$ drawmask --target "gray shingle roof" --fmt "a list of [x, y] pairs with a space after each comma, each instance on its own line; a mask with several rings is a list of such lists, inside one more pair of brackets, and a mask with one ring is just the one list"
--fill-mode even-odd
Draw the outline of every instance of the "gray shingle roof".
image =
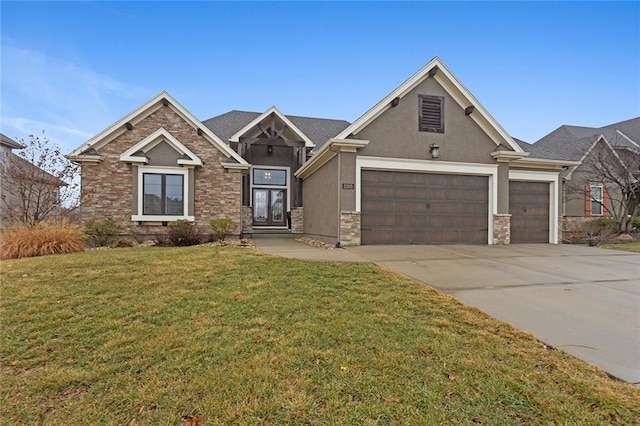
[[[605, 126], [599, 128], [565, 125], [561, 126], [536, 142], [532, 145], [532, 149], [541, 152], [544, 150], [550, 153], [553, 153], [561, 159], [579, 161], [592, 145], [601, 133], [614, 146], [638, 148], [635, 144], [640, 145], [640, 117], [636, 118]], [[632, 140], [631, 142], [616, 131], [619, 131]]]
[[[317, 151], [326, 141], [337, 135], [343, 130], [349, 126], [349, 122], [342, 120], [316, 118], [287, 115], [285, 116], [297, 127], [316, 145], [313, 151]], [[203, 121], [203, 124], [211, 130], [227, 144], [230, 138], [262, 113], [233, 110], [226, 113]]]

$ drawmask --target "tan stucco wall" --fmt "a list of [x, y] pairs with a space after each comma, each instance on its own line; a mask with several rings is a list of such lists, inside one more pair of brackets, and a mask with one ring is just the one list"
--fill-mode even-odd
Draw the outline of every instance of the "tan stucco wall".
[[338, 242], [338, 233], [340, 216], [339, 215], [340, 210], [338, 192], [338, 156], [336, 156], [321, 168], [310, 176], [304, 182], [304, 233], [319, 240], [328, 242], [332, 244]]
[[[123, 228], [134, 227], [136, 232], [141, 234], [163, 232], [166, 228], [154, 226], [148, 222], [141, 226], [130, 220], [137, 202], [132, 198], [137, 197], [133, 176], [133, 165], [118, 161], [121, 154], [162, 126], [203, 161], [204, 166], [194, 169], [191, 181], [195, 183], [190, 190], [190, 198], [194, 201], [187, 210], [195, 215], [197, 225], [207, 230], [210, 219], [217, 217], [228, 217], [236, 223], [235, 234], [240, 232], [241, 174], [225, 170], [220, 164], [228, 158], [202, 136], [198, 136], [196, 130], [186, 122], [168, 106], [164, 106], [135, 125], [133, 129], [125, 132], [109, 143], [97, 150], [104, 160], [98, 164], [82, 163], [82, 192], [88, 198], [82, 205], [82, 220], [112, 218]], [[172, 156], [161, 143], [156, 149], [151, 150], [155, 164], [165, 164]]]
[[[434, 78], [428, 78], [400, 100], [399, 104], [394, 108], [390, 108], [357, 134], [355, 138], [370, 140], [369, 144], [358, 153], [360, 155], [432, 160], [429, 148], [433, 142], [440, 146], [440, 159], [431, 161], [451, 161], [495, 164], [495, 160], [490, 155], [497, 146], [470, 117], [465, 115], [464, 111]], [[445, 132], [441, 133], [422, 132], [418, 131], [418, 94], [445, 96], [444, 104]]]

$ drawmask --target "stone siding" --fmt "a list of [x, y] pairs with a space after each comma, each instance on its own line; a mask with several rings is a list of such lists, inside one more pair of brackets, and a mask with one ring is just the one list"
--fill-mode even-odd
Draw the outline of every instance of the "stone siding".
[[511, 214], [493, 214], [493, 245], [506, 245], [510, 244], [510, 234]]
[[342, 211], [340, 218], [340, 246], [356, 246], [361, 244], [361, 217], [360, 212], [350, 211]]
[[194, 208], [195, 224], [205, 230], [209, 230], [209, 220], [218, 217], [228, 217], [234, 222], [236, 232], [240, 232], [241, 204], [241, 173], [227, 171], [220, 164], [228, 159], [203, 136], [198, 136], [197, 130], [187, 123], [169, 106], [163, 106], [135, 125], [132, 130], [126, 131], [104, 146], [96, 146], [97, 151], [103, 158], [102, 163], [82, 163], [82, 181], [83, 203], [81, 212], [83, 223], [92, 219], [113, 218], [124, 230], [133, 227], [139, 235], [165, 233], [167, 228], [156, 222], [144, 222], [140, 224], [131, 220], [133, 202], [133, 197], [137, 197], [137, 191], [133, 187], [133, 165], [118, 160], [121, 154], [158, 129], [163, 127], [203, 161], [204, 166], [196, 168], [194, 174]]
[[296, 234], [304, 232], [304, 222], [303, 207], [295, 207], [291, 209], [291, 232]]
[[253, 211], [252, 207], [248, 206], [242, 206], [242, 228], [241, 232], [244, 234], [252, 234], [253, 230]]

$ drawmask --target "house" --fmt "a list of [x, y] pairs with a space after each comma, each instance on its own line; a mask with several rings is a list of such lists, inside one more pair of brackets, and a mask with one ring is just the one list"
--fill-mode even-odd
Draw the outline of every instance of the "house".
[[38, 220], [53, 219], [60, 217], [60, 207], [58, 201], [60, 197], [60, 187], [65, 184], [52, 175], [23, 158], [13, 153], [14, 149], [20, 150], [26, 147], [0, 132], [0, 218], [3, 228], [16, 222], [32, 224], [34, 218]]
[[564, 125], [545, 136], [531, 146], [531, 150], [541, 156], [575, 161], [578, 163], [563, 172], [564, 190], [562, 212], [565, 218], [564, 226], [567, 230], [574, 229], [585, 221], [598, 217], [610, 217], [621, 218], [638, 215], [637, 203], [629, 202], [634, 193], [622, 189], [635, 187], [635, 197], [639, 197], [638, 184], [640, 165], [640, 117], [597, 128]]
[[345, 121], [285, 115], [273, 106], [262, 113], [233, 111], [201, 122], [166, 92], [162, 92], [70, 153], [68, 157], [82, 165], [82, 189], [93, 195], [82, 207], [83, 220], [109, 217], [137, 234], [155, 235], [171, 221], [185, 219], [205, 228], [213, 217], [231, 217], [238, 235], [285, 229], [336, 245], [465, 243], [470, 244], [507, 244], [511, 242], [558, 243], [561, 169], [576, 162], [536, 156], [522, 148], [494, 119], [439, 58], [435, 58], [351, 124]]

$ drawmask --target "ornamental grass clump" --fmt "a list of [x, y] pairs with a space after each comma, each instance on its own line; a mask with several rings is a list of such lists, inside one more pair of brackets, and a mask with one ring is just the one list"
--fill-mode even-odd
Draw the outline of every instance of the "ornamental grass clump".
[[84, 250], [83, 239], [83, 233], [80, 227], [65, 220], [57, 224], [46, 222], [41, 223], [31, 226], [21, 226], [4, 230], [1, 235], [0, 248], [0, 259], [14, 259], [47, 255], [77, 252]]

